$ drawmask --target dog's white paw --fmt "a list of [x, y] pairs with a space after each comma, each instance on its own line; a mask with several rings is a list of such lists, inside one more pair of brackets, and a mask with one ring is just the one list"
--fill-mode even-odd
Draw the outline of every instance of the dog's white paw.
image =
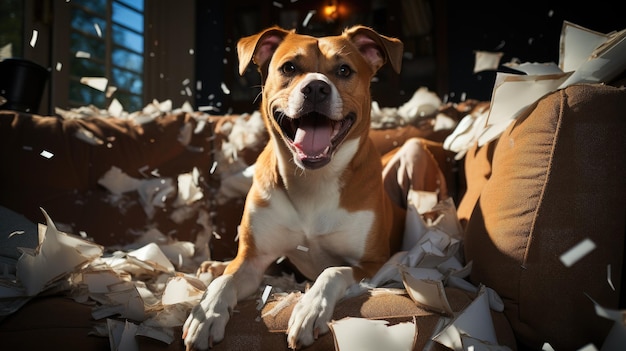
[[329, 300], [319, 291], [310, 290], [305, 293], [294, 307], [288, 324], [287, 335], [288, 346], [292, 349], [311, 345], [319, 335], [326, 334], [329, 330], [328, 323], [332, 317], [335, 303]]
[[230, 279], [222, 279], [227, 277], [221, 276], [210, 284], [202, 298], [199, 304], [194, 307], [183, 326], [183, 336], [185, 345], [187, 350], [206, 350], [213, 346], [213, 344], [221, 341], [224, 337], [226, 324], [230, 318], [233, 308], [236, 303], [236, 293], [229, 292]]

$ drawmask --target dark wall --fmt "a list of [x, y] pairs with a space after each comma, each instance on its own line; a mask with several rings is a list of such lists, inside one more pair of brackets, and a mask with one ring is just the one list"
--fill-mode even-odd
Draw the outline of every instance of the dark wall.
[[490, 100], [496, 73], [492, 70], [473, 74], [475, 50], [504, 52], [501, 63], [509, 62], [513, 58], [518, 58], [521, 62], [558, 63], [560, 35], [564, 19], [600, 33], [608, 33], [612, 31], [619, 31], [626, 28], [626, 15], [615, 7], [617, 3], [606, 1], [593, 1], [581, 3], [570, 2], [538, 1], [525, 1], [503, 2], [498, 6], [466, 1], [448, 1], [447, 11], [448, 25], [447, 41], [448, 61], [448, 78], [451, 100], [458, 101], [465, 91], [467, 98]]
[[225, 45], [224, 22], [223, 1], [196, 1], [196, 47], [195, 51], [196, 63], [196, 77], [201, 85], [201, 89], [196, 89], [196, 108], [206, 106], [212, 106], [219, 105], [223, 98], [223, 92], [220, 87], [224, 80], [225, 70], [224, 59], [226, 51]]
[[[601, 33], [626, 29], [626, 15], [614, 8], [615, 4], [608, 1], [598, 1], [583, 3], [529, 0], [503, 3], [497, 6], [478, 1], [432, 0], [436, 24], [434, 38], [437, 42], [435, 67], [427, 69], [437, 71], [436, 82], [431, 79], [409, 79], [415, 85], [426, 85], [443, 97], [447, 95], [449, 101], [461, 101], [463, 96], [467, 99], [490, 100], [496, 73], [492, 71], [473, 73], [475, 51], [498, 51], [504, 53], [501, 64], [516, 58], [523, 62], [558, 63], [560, 35], [564, 19]], [[197, 25], [196, 76], [203, 86], [196, 94], [196, 107], [212, 105], [219, 108], [216, 114], [228, 113], [233, 107], [236, 113], [251, 111], [254, 106], [256, 91], [252, 96], [238, 99], [225, 95], [220, 86], [225, 80], [233, 84], [241, 79], [236, 73], [237, 59], [234, 44], [237, 40], [234, 29], [238, 25], [229, 12], [236, 6], [224, 1], [197, 1]], [[419, 86], [407, 87], [403, 79], [404, 94], [385, 106], [397, 105], [410, 97], [410, 93]], [[273, 7], [264, 6], [266, 13], [260, 13], [250, 26], [264, 24], [257, 18], [272, 19], [275, 11]], [[415, 65], [404, 64], [403, 71], [405, 78], [413, 66], [424, 69], [424, 62], [416, 62]], [[513, 72], [502, 66], [498, 70]], [[296, 2], [305, 7], [311, 3]], [[240, 100], [247, 102], [241, 106]], [[249, 23], [250, 16], [245, 17]], [[375, 18], [375, 13], [369, 16]]]

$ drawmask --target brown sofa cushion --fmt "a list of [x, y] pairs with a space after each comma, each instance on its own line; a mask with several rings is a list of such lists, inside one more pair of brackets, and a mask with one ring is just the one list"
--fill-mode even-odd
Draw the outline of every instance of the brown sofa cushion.
[[464, 157], [464, 172], [466, 188], [457, 208], [457, 216], [463, 227], [465, 227], [480, 196], [481, 191], [491, 175], [491, 166], [493, 155], [498, 138], [480, 147], [475, 143], [469, 148]]
[[[590, 297], [606, 308], [618, 308], [624, 244], [626, 203], [626, 166], [624, 159], [626, 128], [626, 89], [600, 85], [575, 85], [545, 96], [507, 129], [500, 138], [493, 155], [492, 175], [485, 185], [466, 229], [465, 248], [466, 259], [473, 262], [471, 281], [475, 284], [482, 283], [496, 290], [505, 301], [505, 311], [520, 343], [539, 350], [543, 342], [548, 342], [557, 350], [577, 349], [592, 341], [599, 348], [612, 325], [609, 320], [596, 316]], [[587, 237], [596, 244], [595, 249], [571, 266], [567, 268], [558, 257]], [[607, 265], [611, 266], [614, 291], [607, 282]]]

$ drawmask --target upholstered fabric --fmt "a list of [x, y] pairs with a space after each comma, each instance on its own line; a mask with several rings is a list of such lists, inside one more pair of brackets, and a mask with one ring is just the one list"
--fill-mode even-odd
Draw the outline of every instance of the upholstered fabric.
[[[491, 177], [486, 181], [468, 224], [464, 241], [466, 259], [473, 262], [471, 280], [475, 284], [484, 284], [496, 290], [505, 301], [505, 313], [511, 323], [519, 342], [534, 349], [540, 349], [543, 342], [549, 342], [555, 350], [575, 350], [591, 342], [599, 348], [612, 325], [611, 321], [596, 315], [592, 299], [607, 308], [617, 308], [623, 290], [620, 285], [624, 246], [626, 201], [626, 165], [623, 158], [626, 147], [626, 90], [597, 84], [572, 86], [545, 96], [507, 129], [500, 138], [494, 151]], [[561, 262], [560, 256], [587, 238], [596, 248], [568, 268]], [[615, 291], [607, 280], [607, 275], [614, 285]]]
[[499, 139], [495, 139], [484, 145], [479, 147], [477, 142], [472, 145], [465, 154], [464, 163], [464, 172], [466, 188], [464, 194], [459, 203], [457, 210], [457, 216], [462, 226], [466, 226], [467, 222], [471, 215], [475, 205], [485, 184], [491, 175], [491, 165], [493, 157], [493, 153]]

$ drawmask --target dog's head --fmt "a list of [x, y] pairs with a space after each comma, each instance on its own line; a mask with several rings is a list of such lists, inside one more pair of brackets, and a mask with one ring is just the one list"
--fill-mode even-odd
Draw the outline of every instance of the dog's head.
[[303, 169], [318, 169], [329, 163], [336, 150], [346, 141], [366, 137], [370, 126], [370, 82], [375, 73], [389, 60], [396, 73], [400, 70], [403, 47], [401, 40], [384, 36], [365, 26], [354, 26], [344, 31], [341, 35], [317, 38], [300, 34], [277, 27], [273, 27], [254, 35], [243, 38], [238, 42], [239, 71], [242, 75], [251, 61], [257, 65], [262, 76], [263, 88], [262, 110], [270, 133], [282, 140], [291, 153], [296, 164]]

